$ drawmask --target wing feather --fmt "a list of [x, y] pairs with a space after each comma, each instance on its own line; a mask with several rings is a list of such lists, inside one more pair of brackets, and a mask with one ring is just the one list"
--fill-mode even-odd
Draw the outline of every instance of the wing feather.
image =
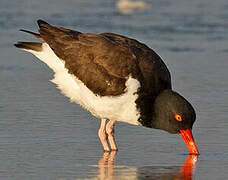
[[39, 19], [38, 21], [40, 36], [44, 41], [48, 43], [58, 57], [65, 61], [65, 67], [73, 74], [78, 78], [91, 90], [96, 94], [103, 96], [105, 95], [114, 96], [124, 93], [126, 88], [125, 84], [127, 77], [131, 76], [139, 80], [142, 85], [141, 92], [142, 90], [146, 97], [156, 97], [158, 93], [163, 90], [171, 87], [171, 80], [169, 71], [159, 56], [150, 48], [136, 40], [112, 33], [92, 34], [87, 34], [60, 27], [53, 26]]
[[124, 93], [126, 88], [125, 84], [127, 77], [133, 74], [136, 74], [137, 69], [135, 57], [127, 47], [121, 46], [111, 41], [103, 35], [95, 34], [83, 34], [79, 32], [57, 27], [52, 26], [47, 23], [43, 21], [39, 20], [38, 23], [40, 28], [39, 32], [41, 37], [44, 41], [48, 43], [58, 57], [65, 61], [65, 67], [73, 74], [78, 78], [91, 90], [96, 94], [103, 96], [105, 95], [114, 96]]

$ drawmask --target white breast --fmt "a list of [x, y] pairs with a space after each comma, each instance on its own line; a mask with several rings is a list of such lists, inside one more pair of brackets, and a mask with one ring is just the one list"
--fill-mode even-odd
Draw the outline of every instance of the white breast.
[[140, 115], [136, 107], [135, 101], [138, 97], [137, 92], [140, 85], [139, 81], [129, 76], [126, 82], [126, 86], [125, 93], [119, 96], [100, 96], [96, 95], [90, 90], [85, 86], [83, 82], [73, 75], [68, 73], [68, 71], [64, 65], [64, 61], [60, 60], [55, 54], [46, 42], [42, 44], [43, 50], [39, 52], [34, 51], [30, 50], [26, 50], [32, 53], [45, 63], [55, 72], [54, 79], [50, 81], [56, 84], [63, 94], [70, 98], [70, 100], [79, 104], [85, 108], [89, 111], [94, 115], [100, 118], [107, 118], [107, 119], [120, 121], [136, 125], [139, 125], [138, 119]]

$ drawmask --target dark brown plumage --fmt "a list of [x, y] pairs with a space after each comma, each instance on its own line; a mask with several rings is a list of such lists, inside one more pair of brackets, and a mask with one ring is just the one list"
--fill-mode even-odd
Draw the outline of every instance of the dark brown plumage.
[[[53, 26], [41, 20], [38, 20], [39, 30], [40, 34], [25, 30], [21, 30], [32, 35], [47, 43], [18, 42], [15, 46], [33, 53], [40, 59], [46, 58], [45, 62], [53, 69], [60, 66], [65, 74], [60, 74], [63, 78], [56, 83], [63, 85], [66, 78], [75, 77], [75, 81], [71, 81], [66, 88], [73, 92], [76, 92], [72, 87], [78, 86], [76, 81], [81, 81], [79, 82], [88, 88], [78, 89], [76, 94], [80, 94], [79, 102], [82, 98], [84, 103], [87, 104], [90, 111], [102, 119], [99, 136], [105, 150], [110, 150], [105, 139], [106, 133], [110, 134], [109, 139], [110, 145], [115, 151], [117, 148], [113, 134], [105, 129], [106, 120], [110, 119], [111, 132], [116, 120], [136, 124], [140, 124], [147, 127], [161, 129], [173, 133], [180, 133], [187, 145], [191, 153], [199, 154], [191, 132], [191, 130], [196, 117], [194, 109], [190, 103], [182, 96], [172, 90], [170, 73], [163, 61], [155, 52], [144, 44], [130, 38], [124, 36], [111, 33], [91, 34], [87, 34], [60, 27]], [[127, 91], [126, 83], [128, 79], [133, 79], [137, 85], [133, 91]], [[115, 104], [119, 97], [124, 97], [125, 94], [128, 95], [127, 103], [125, 99], [120, 104]], [[45, 48], [54, 56], [54, 60], [48, 55], [41, 54]], [[101, 97], [109, 97], [109, 103], [107, 109], [100, 101], [105, 102], [105, 98]], [[87, 91], [93, 95], [88, 98], [83, 99], [83, 92]], [[131, 116], [127, 113], [131, 107]], [[64, 61], [65, 69], [63, 65], [60, 60]], [[68, 94], [69, 98], [74, 96]], [[98, 107], [104, 108], [101, 111]], [[52, 65], [54, 62], [59, 64]], [[42, 50], [39, 56], [39, 50]], [[99, 101], [98, 105], [94, 103]], [[131, 83], [131, 87], [135, 86]]]
[[[65, 61], [65, 66], [69, 71], [69, 73], [73, 74], [78, 78], [94, 93], [100, 96], [118, 96], [124, 93], [126, 88], [125, 84], [127, 77], [131, 76], [139, 81], [141, 85], [141, 87], [138, 92], [139, 96], [136, 103], [141, 115], [139, 122], [145, 126], [151, 126], [152, 109], [150, 108], [158, 94], [165, 89], [171, 89], [171, 79], [169, 71], [159, 56], [154, 51], [144, 44], [134, 39], [112, 33], [91, 34], [87, 34], [60, 27], [53, 26], [41, 20], [38, 20], [39, 30], [40, 34], [25, 30], [20, 30], [29, 33], [33, 35], [40, 40], [48, 43], [57, 56], [61, 59]], [[40, 50], [41, 46], [41, 43], [26, 42], [19, 42], [16, 46], [20, 48]]]
[[17, 47], [23, 49], [32, 50], [30, 49], [37, 51], [41, 51], [42, 49], [42, 44], [37, 42], [18, 42], [18, 43], [14, 45]]
[[146, 120], [146, 117], [151, 117], [147, 115], [152, 113], [152, 110], [148, 108], [153, 103], [154, 99], [162, 90], [171, 88], [171, 79], [169, 71], [159, 56], [151, 49], [144, 44], [141, 43], [136, 40], [112, 33], [92, 34], [85, 34], [71, 30], [52, 26], [43, 21], [39, 20], [38, 23], [40, 28], [39, 32], [42, 39], [49, 44], [58, 57], [65, 61], [65, 65], [68, 70], [77, 77], [92, 91], [96, 94], [102, 96], [115, 96], [123, 94], [126, 87], [125, 86], [126, 79], [129, 75], [139, 80], [142, 86], [138, 93], [139, 93], [139, 97], [137, 101], [137, 105], [141, 113], [140, 123], [146, 126], [150, 125], [150, 120]]
[[[115, 96], [124, 93], [126, 77], [131, 76], [141, 80], [146, 87], [147, 93], [151, 94], [157, 91], [156, 94], [161, 90], [171, 87], [170, 75], [168, 70], [158, 55], [152, 50], [145, 45], [133, 39], [111, 33], [93, 34], [85, 34], [63, 28], [54, 27], [42, 21], [38, 21], [40, 28], [39, 32], [42, 39], [49, 44], [58, 57], [65, 61], [65, 65], [69, 72], [73, 74], [77, 77], [91, 90], [95, 93], [102, 96]], [[157, 88], [161, 85], [160, 80], [164, 87]]]

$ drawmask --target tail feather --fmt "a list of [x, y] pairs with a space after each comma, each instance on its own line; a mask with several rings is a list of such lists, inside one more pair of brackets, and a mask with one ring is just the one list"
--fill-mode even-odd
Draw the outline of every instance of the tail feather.
[[43, 29], [43, 30], [46, 29], [50, 29], [54, 27], [52, 26], [46, 22], [40, 19], [37, 21], [37, 22], [40, 29], [40, 30]]
[[37, 52], [42, 51], [42, 43], [34, 42], [18, 42], [17, 44], [13, 44], [18, 48], [26, 50], [30, 50], [37, 51]]
[[[42, 49], [42, 43], [36, 42], [19, 42], [13, 45], [17, 46], [15, 47], [22, 49], [26, 51], [34, 51], [38, 52], [42, 51], [43, 47]], [[43, 32], [41, 33], [44, 33], [50, 29], [54, 28], [53, 27], [44, 21], [42, 20], [38, 20], [37, 22], [39, 26], [40, 30], [38, 30]], [[22, 29], [20, 29], [20, 31], [31, 34], [37, 38], [38, 39], [44, 42], [45, 42], [41, 34], [26, 30]]]
[[51, 25], [46, 22], [40, 19], [38, 20], [37, 21], [37, 22], [39, 26], [39, 27], [45, 25], [43, 26], [47, 25], [49, 26]]
[[52, 39], [55, 35], [56, 31], [58, 31], [58, 28], [53, 26], [42, 20], [38, 20], [37, 22], [39, 27], [39, 30], [38, 30], [41, 36], [44, 40], [46, 43], [48, 40], [49, 44], [51, 39], [52, 42]]
[[34, 35], [36, 38], [42, 41], [43, 41], [43, 40], [40, 35], [40, 34], [30, 31], [22, 29], [20, 29], [20, 31]]

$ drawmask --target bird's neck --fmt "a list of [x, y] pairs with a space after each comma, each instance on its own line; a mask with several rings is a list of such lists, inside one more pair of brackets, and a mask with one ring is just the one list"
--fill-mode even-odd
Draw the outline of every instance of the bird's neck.
[[148, 106], [146, 111], [141, 111], [141, 114], [139, 120], [138, 120], [142, 126], [150, 128], [155, 128], [157, 129], [158, 127], [157, 122], [156, 115], [154, 111], [154, 108], [149, 109]]
[[148, 128], [162, 129], [161, 124], [161, 120], [162, 122], [165, 117], [163, 117], [164, 113], [161, 117], [161, 109], [166, 112], [165, 108], [166, 108], [163, 104], [164, 99], [160, 98], [159, 97], [163, 95], [163, 93], [170, 93], [174, 92], [170, 89], [167, 89], [163, 91], [154, 99], [150, 99], [151, 101], [149, 104], [147, 100], [146, 102], [148, 103], [142, 105], [145, 105], [141, 107], [143, 107], [143, 109], [139, 122], [143, 125], [141, 126], [150, 127]]

